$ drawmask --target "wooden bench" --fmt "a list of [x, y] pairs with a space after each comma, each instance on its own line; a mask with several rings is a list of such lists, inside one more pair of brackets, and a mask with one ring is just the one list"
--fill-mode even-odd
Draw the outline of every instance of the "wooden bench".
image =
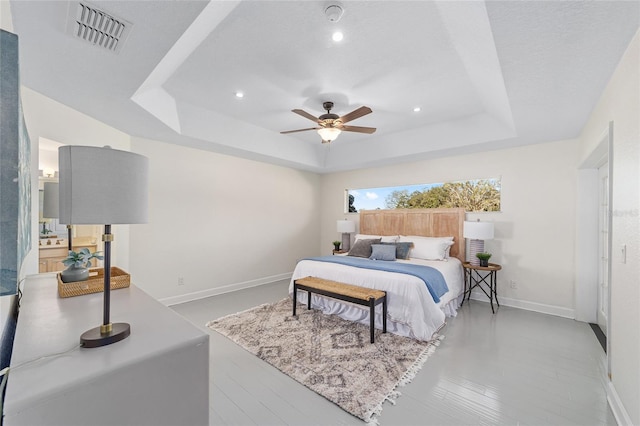
[[370, 342], [374, 344], [375, 316], [375, 306], [381, 303], [383, 304], [383, 333], [386, 333], [387, 299], [385, 291], [377, 290], [315, 277], [305, 277], [294, 281], [293, 298], [293, 316], [296, 317], [297, 297], [297, 290], [306, 290], [308, 293], [308, 309], [311, 309], [311, 303], [312, 293], [318, 294], [353, 303], [365, 306], [369, 306], [370, 326]]

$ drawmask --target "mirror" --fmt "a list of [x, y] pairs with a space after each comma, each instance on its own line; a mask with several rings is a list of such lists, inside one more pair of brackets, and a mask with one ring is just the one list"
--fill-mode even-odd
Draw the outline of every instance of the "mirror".
[[[56, 217], [45, 217], [45, 198], [49, 193], [45, 194], [45, 188], [50, 191], [51, 186], [45, 184], [58, 182], [58, 148], [64, 144], [44, 138], [39, 138], [39, 177], [38, 181], [39, 195], [39, 273], [56, 272], [67, 268], [62, 263], [68, 252], [68, 227], [64, 224], [60, 224]], [[104, 246], [101, 240], [102, 230], [101, 225], [73, 225], [71, 234], [72, 250], [77, 251], [83, 248], [88, 248], [91, 252], [102, 251]], [[102, 262], [98, 262], [98, 266], [94, 263], [91, 267], [102, 266]], [[48, 214], [52, 216], [58, 216], [55, 214]], [[54, 196], [57, 197], [57, 190]]]
[[[56, 217], [57, 214], [49, 212], [49, 217], [44, 217], [45, 183], [58, 183], [58, 147], [63, 144], [44, 138], [39, 138], [39, 177], [38, 181], [39, 197], [39, 214], [38, 218], [40, 239], [67, 238], [67, 229], [65, 225], [60, 225]], [[48, 196], [53, 196], [49, 193]]]

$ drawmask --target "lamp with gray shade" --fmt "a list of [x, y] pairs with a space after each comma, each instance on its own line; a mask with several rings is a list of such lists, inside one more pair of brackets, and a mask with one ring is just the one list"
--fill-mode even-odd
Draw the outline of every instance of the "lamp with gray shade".
[[111, 323], [110, 314], [111, 242], [113, 238], [111, 231], [111, 224], [133, 224], [146, 223], [148, 215], [148, 159], [138, 154], [112, 149], [108, 147], [64, 146], [59, 148], [59, 190], [60, 222], [66, 224], [104, 224], [104, 283], [103, 324], [82, 334], [81, 339], [81, 347], [90, 348], [104, 346], [123, 340], [130, 335], [130, 325], [126, 323]]
[[[43, 218], [55, 219], [59, 218], [59, 183], [55, 182], [44, 182], [43, 201]], [[66, 224], [68, 235], [67, 241], [68, 243], [68, 251], [72, 250], [72, 224]]]
[[350, 233], [355, 232], [355, 222], [351, 221], [344, 219], [346, 220], [337, 220], [337, 232], [342, 233], [342, 250], [346, 251], [350, 250]]
[[494, 227], [492, 222], [480, 222], [479, 220], [475, 222], [471, 221], [464, 221], [463, 234], [464, 238], [470, 239], [469, 252], [469, 261], [471, 265], [479, 266], [480, 260], [475, 256], [478, 253], [484, 252], [484, 241], [486, 240], [493, 239], [494, 235]]
[[[43, 187], [42, 208], [42, 217], [45, 219], [57, 219], [59, 216], [59, 198], [58, 183], [52, 182], [45, 182]], [[43, 228], [43, 232], [45, 232], [44, 227]]]

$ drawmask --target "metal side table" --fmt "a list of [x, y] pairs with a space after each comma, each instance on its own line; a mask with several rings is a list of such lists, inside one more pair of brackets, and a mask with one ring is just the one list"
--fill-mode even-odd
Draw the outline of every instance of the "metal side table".
[[495, 314], [494, 303], [493, 305], [494, 299], [498, 308], [500, 306], [497, 296], [497, 271], [502, 269], [501, 265], [490, 263], [486, 266], [473, 265], [468, 262], [464, 262], [463, 265], [465, 276], [464, 286], [465, 286], [462, 304], [464, 303], [465, 297], [468, 301], [470, 299], [471, 291], [478, 286], [490, 300], [492, 311]]

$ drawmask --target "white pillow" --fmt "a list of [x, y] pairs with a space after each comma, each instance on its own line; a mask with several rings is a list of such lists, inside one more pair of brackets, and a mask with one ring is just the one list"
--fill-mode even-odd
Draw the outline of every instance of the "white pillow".
[[453, 241], [453, 237], [423, 237], [416, 235], [400, 235], [398, 241], [407, 242], [412, 242], [420, 240], [427, 241], [432, 241], [436, 240], [443, 241]]
[[429, 260], [444, 260], [448, 255], [448, 249], [454, 244], [453, 237], [433, 237], [411, 236], [400, 236], [400, 242], [412, 242], [413, 246], [410, 252], [410, 257], [413, 258]]
[[413, 235], [407, 236], [402, 235], [400, 236], [399, 237], [399, 241], [408, 242], [413, 242], [417, 240], [432, 240], [453, 241], [454, 237], [452, 236], [440, 237], [435, 237], [417, 236]]
[[381, 242], [388, 243], [394, 243], [398, 241], [399, 237], [400, 236], [394, 235], [396, 236], [384, 236], [374, 235], [360, 234], [356, 234], [354, 242], [360, 239], [374, 239], [381, 238]]

